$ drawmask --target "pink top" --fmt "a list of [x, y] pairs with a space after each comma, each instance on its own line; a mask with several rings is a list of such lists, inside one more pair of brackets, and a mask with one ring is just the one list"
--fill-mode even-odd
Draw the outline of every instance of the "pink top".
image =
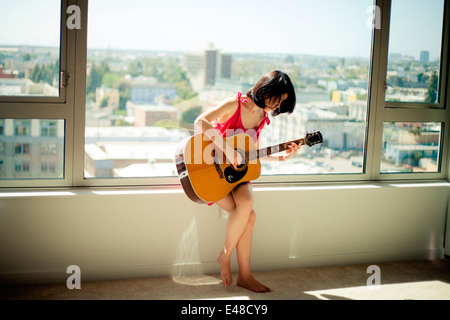
[[267, 112], [264, 111], [264, 118], [257, 127], [249, 129], [244, 128], [241, 118], [241, 104], [248, 101], [245, 99], [241, 98], [241, 92], [238, 92], [237, 101], [238, 99], [238, 107], [233, 116], [224, 123], [220, 123], [215, 120], [214, 127], [222, 137], [226, 136], [227, 137], [234, 134], [242, 132], [249, 134], [253, 139], [256, 143], [265, 124], [269, 125], [270, 121]]

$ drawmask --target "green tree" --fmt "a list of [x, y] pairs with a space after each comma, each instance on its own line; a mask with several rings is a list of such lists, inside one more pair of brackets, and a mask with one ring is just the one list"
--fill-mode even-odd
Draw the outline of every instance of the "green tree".
[[426, 93], [425, 102], [434, 103], [437, 101], [438, 83], [438, 77], [436, 72], [435, 70], [429, 80], [428, 84], [428, 88]]
[[58, 59], [55, 63], [46, 65], [38, 65], [37, 63], [30, 74], [29, 79], [35, 83], [39, 83], [44, 82], [53, 85], [54, 78], [58, 76], [59, 68], [59, 62]]
[[122, 79], [117, 83], [117, 87], [119, 91], [119, 110], [126, 110], [126, 104], [127, 102], [130, 98], [130, 85], [129, 81]]
[[202, 110], [202, 106], [195, 106], [197, 107], [190, 108], [186, 110], [182, 113], [181, 118], [182, 123], [186, 123], [193, 124], [197, 117], [201, 114]]
[[102, 78], [102, 83], [105, 87], [110, 88], [114, 88], [120, 79], [120, 75], [116, 74], [112, 72], [108, 72], [104, 74]]
[[195, 131], [193, 130], [194, 124], [194, 122], [199, 115], [201, 114], [202, 110], [202, 106], [198, 106], [187, 109], [183, 112], [181, 116], [180, 123], [180, 127], [188, 129], [191, 133], [191, 134]]
[[101, 74], [100, 73], [95, 64], [93, 64], [90, 73], [87, 78], [87, 82], [86, 86], [87, 86], [86, 90], [87, 94], [91, 93], [95, 93], [96, 89], [102, 85], [102, 79], [103, 75]]
[[100, 74], [104, 75], [106, 73], [110, 72], [110, 70], [107, 60], [103, 60], [100, 65], [98, 69]]
[[108, 97], [105, 96], [105, 98], [104, 96], [100, 104], [100, 108], [103, 108], [107, 106], [108, 104]]
[[142, 63], [139, 61], [133, 61], [129, 63], [128, 68], [128, 73], [133, 77], [137, 77], [144, 74], [144, 69]]
[[30, 74], [29, 79], [32, 81], [37, 83], [41, 77], [41, 69], [39, 65], [37, 64], [36, 64]]
[[31, 59], [31, 57], [30, 53], [25, 53], [27, 54], [22, 55], [22, 60], [25, 61], [30, 61]]
[[190, 82], [186, 80], [187, 81], [180, 81], [176, 83], [175, 82], [175, 86], [177, 91], [178, 98], [172, 103], [179, 103], [179, 102], [191, 99], [197, 95], [199, 93], [193, 92], [191, 86], [190, 87]]
[[182, 68], [178, 60], [174, 58], [168, 58], [164, 63], [157, 77], [158, 81], [162, 82], [166, 82], [175, 85], [177, 92], [178, 97], [177, 101], [182, 101], [190, 99], [196, 95], [192, 90], [188, 77], [186, 73]]
[[99, 66], [95, 66], [95, 62], [92, 66], [90, 73], [87, 78], [86, 90], [87, 94], [94, 93], [95, 93], [96, 89], [96, 88], [100, 87], [103, 83], [103, 78], [105, 74], [110, 72], [110, 69], [108, 65], [106, 60], [103, 60]]

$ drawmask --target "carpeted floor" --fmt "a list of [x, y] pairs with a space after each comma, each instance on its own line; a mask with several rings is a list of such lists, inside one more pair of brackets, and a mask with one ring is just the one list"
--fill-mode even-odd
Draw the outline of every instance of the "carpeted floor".
[[226, 288], [222, 286], [219, 275], [204, 275], [168, 278], [129, 279], [125, 280], [97, 281], [81, 283], [81, 289], [75, 289], [69, 290], [65, 284], [22, 286], [2, 286], [0, 290], [0, 299], [5, 300], [168, 300], [213, 299], [272, 300], [315, 300], [319, 299], [330, 300], [375, 300], [379, 299], [388, 300], [450, 300], [450, 260], [433, 260], [429, 261], [417, 261], [382, 263], [378, 264], [380, 285], [367, 286], [367, 282], [375, 284], [372, 280], [375, 275], [367, 272], [369, 264], [344, 266], [305, 268], [278, 271], [256, 272], [255, 276], [258, 280], [272, 288], [273, 292], [265, 294], [257, 294], [233, 285]]

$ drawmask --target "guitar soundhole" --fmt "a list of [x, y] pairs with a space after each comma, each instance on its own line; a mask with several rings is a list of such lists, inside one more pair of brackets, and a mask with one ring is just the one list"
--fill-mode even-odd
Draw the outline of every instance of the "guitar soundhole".
[[[236, 170], [231, 166], [227, 166], [229, 167], [225, 168], [224, 173], [225, 178], [228, 183], [234, 183], [240, 181], [246, 174], [248, 170], [248, 166], [245, 166], [245, 164], [243, 165], [237, 166], [239, 167], [237, 168], [242, 170]], [[241, 168], [245, 167], [246, 168], [242, 169]]]

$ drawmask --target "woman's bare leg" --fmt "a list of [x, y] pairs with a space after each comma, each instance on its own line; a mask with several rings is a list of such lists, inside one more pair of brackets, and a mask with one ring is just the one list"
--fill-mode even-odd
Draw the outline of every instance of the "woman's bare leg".
[[232, 252], [236, 247], [239, 269], [238, 285], [256, 292], [270, 292], [271, 290], [254, 279], [250, 269], [250, 261], [253, 229], [256, 215], [252, 208], [253, 206], [252, 186], [246, 183], [235, 188], [232, 192], [223, 199], [217, 202], [220, 207], [230, 213], [228, 221], [224, 248], [219, 254], [217, 259], [221, 266], [221, 273], [222, 281], [225, 286], [229, 286], [232, 282], [232, 278], [230, 268], [230, 260]]
[[237, 282], [237, 285], [245, 288], [252, 291], [262, 293], [271, 292], [270, 288], [264, 285], [255, 279], [251, 271], [250, 264], [252, 241], [253, 230], [256, 218], [256, 213], [252, 210], [248, 223], [236, 247], [238, 264], [239, 268], [239, 274]]
[[[221, 275], [223, 286], [227, 286], [231, 285], [232, 281], [232, 277], [230, 265], [230, 258], [231, 254], [228, 251], [225, 245], [224, 247], [217, 257], [217, 260], [221, 266]], [[235, 203], [231, 193], [222, 199], [216, 202], [222, 209], [231, 214], [235, 208]], [[227, 227], [228, 229], [228, 224]]]

